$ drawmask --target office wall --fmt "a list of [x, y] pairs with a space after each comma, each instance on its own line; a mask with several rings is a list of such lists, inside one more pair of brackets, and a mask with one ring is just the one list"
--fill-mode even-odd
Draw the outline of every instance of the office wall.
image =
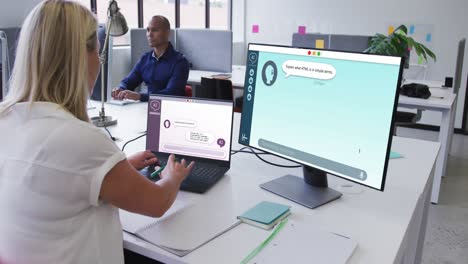
[[[289, 1], [273, 0], [248, 0], [245, 6], [246, 22], [245, 31], [246, 39], [245, 43], [253, 42], [291, 45], [292, 33], [298, 32], [298, 25], [305, 25], [307, 32], [366, 35], [372, 35], [378, 32], [386, 34], [389, 24], [421, 24], [433, 27], [431, 44], [438, 57], [437, 62], [430, 66], [427, 71], [427, 79], [438, 80], [443, 80], [445, 76], [453, 76], [455, 71], [456, 56], [458, 40], [464, 37], [468, 38], [468, 17], [465, 13], [468, 9], [468, 1], [462, 0], [441, 1], [437, 0], [396, 0], [392, 1], [374, 0], [355, 0], [351, 1], [339, 0], [320, 1], [316, 0], [293, 0]], [[455, 127], [461, 128], [462, 114], [466, 89], [465, 85], [468, 71], [468, 56], [465, 56], [462, 80], [462, 87], [459, 94]], [[426, 124], [439, 125], [440, 115], [433, 113], [424, 113], [421, 122]], [[252, 33], [253, 24], [259, 25], [259, 33]], [[416, 71], [417, 77], [423, 76]]]
[[7, 0], [0, 0], [0, 28], [9, 27], [13, 27], [20, 26], [25, 18], [29, 12], [36, 4], [40, 2], [40, 0], [17, 0], [13, 1]]

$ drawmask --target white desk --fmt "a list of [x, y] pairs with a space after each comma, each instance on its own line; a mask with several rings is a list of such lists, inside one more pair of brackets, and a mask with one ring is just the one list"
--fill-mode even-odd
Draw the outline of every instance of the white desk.
[[454, 121], [456, 110], [456, 96], [453, 92], [453, 89], [441, 88], [443, 82], [416, 80], [407, 80], [406, 83], [411, 83], [411, 82], [427, 84], [430, 87], [431, 97], [427, 99], [413, 98], [400, 95], [398, 106], [407, 108], [436, 111], [442, 113], [439, 136], [439, 141], [441, 144], [440, 154], [437, 161], [435, 169], [433, 187], [431, 199], [431, 202], [436, 203], [438, 202], [439, 193], [442, 175], [443, 177], [446, 172], [447, 161], [450, 150], [454, 128]]
[[[243, 90], [244, 85], [245, 73], [246, 67], [241, 65], [233, 65], [231, 73], [226, 73], [231, 75], [230, 81], [231, 79], [233, 86], [233, 88], [237, 89], [241, 89]], [[186, 81], [190, 84], [200, 84], [201, 81], [201, 77], [209, 77], [218, 74], [223, 74], [219, 72], [217, 72], [190, 70], [188, 81]]]
[[[452, 89], [440, 89], [443, 83], [438, 81], [422, 80], [406, 80], [406, 83], [416, 82], [417, 83], [423, 83], [429, 86], [433, 97], [426, 99], [412, 98], [401, 95], [397, 106], [413, 109], [417, 109], [441, 112], [442, 114], [439, 137], [439, 141], [441, 144], [441, 152], [437, 161], [432, 193], [431, 200], [432, 203], [437, 203], [440, 189], [441, 179], [445, 174], [447, 161], [450, 150], [454, 128], [454, 121], [456, 110], [456, 95], [452, 93]], [[234, 97], [242, 96], [244, 83], [245, 73], [245, 66], [233, 66], [233, 70], [231, 79], [233, 83], [233, 87], [237, 88], [234, 92]], [[194, 71], [190, 71], [189, 82], [195, 84], [199, 84], [202, 77], [211, 76], [218, 73], [214, 72]], [[435, 97], [443, 97], [443, 99], [437, 98]]]
[[[180, 196], [202, 203], [207, 200], [222, 199], [226, 201], [226, 208], [240, 213], [262, 200], [274, 201], [290, 205], [292, 212], [290, 219], [350, 237], [358, 242], [358, 246], [348, 263], [420, 263], [423, 243], [425, 235], [427, 214], [432, 183], [433, 169], [439, 147], [438, 143], [395, 137], [393, 143], [393, 149], [403, 154], [406, 158], [390, 160], [385, 190], [381, 192], [363, 187], [360, 194], [344, 194], [340, 199], [314, 210], [309, 209], [258, 188], [259, 184], [286, 174], [300, 175], [300, 169], [285, 169], [270, 166], [258, 160], [254, 155], [239, 153], [232, 156], [231, 170], [213, 188], [203, 195], [181, 192]], [[139, 254], [167, 263], [238, 263], [270, 233], [260, 229], [243, 224], [184, 257], [180, 258], [124, 232], [124, 247]], [[127, 140], [137, 136], [138, 132], [146, 130], [146, 104], [135, 104], [123, 106], [110, 105], [107, 109], [108, 114], [118, 118], [120, 124], [109, 128], [114, 136], [125, 140], [117, 143], [121, 145]], [[126, 153], [132, 153], [143, 149], [145, 145], [145, 137], [126, 146]], [[233, 150], [241, 148], [237, 143], [240, 115], [235, 113]], [[331, 176], [328, 181], [332, 188], [350, 182]], [[304, 264], [313, 262], [313, 255], [309, 260], [304, 260]], [[98, 110], [90, 110], [92, 116], [97, 114]], [[307, 243], [307, 241], [291, 241], [291, 243]], [[279, 160], [272, 160], [278, 162], [286, 162]]]

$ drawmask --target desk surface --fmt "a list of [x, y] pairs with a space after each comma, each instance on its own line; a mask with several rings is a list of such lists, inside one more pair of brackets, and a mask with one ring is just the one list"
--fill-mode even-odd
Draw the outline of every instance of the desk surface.
[[[390, 160], [385, 191], [381, 192], [356, 185], [362, 191], [358, 194], [344, 193], [342, 198], [314, 210], [306, 208], [258, 188], [259, 184], [286, 174], [300, 175], [300, 169], [288, 169], [273, 167], [258, 160], [254, 155], [239, 153], [232, 156], [231, 169], [222, 180], [204, 195], [181, 192], [180, 197], [202, 203], [207, 200], [220, 199], [224, 200], [228, 209], [240, 213], [262, 200], [274, 201], [290, 205], [292, 213], [291, 218], [295, 221], [350, 237], [358, 242], [358, 247], [348, 263], [400, 263], [404, 257], [407, 246], [408, 234], [415, 212], [420, 205], [423, 193], [430, 187], [431, 172], [439, 149], [439, 143], [394, 137], [392, 149], [403, 154], [406, 158]], [[263, 230], [243, 224], [186, 256], [180, 258], [124, 232], [124, 246], [128, 249], [166, 263], [238, 263], [270, 233]], [[125, 139], [117, 143], [121, 146], [126, 141], [146, 130], [146, 104], [139, 103], [125, 106], [109, 105], [106, 113], [118, 118], [119, 125], [109, 128], [115, 137]], [[126, 146], [126, 153], [132, 153], [143, 149], [145, 145], [145, 137]], [[233, 149], [239, 149], [241, 145], [237, 144], [240, 115], [235, 113]], [[329, 175], [329, 185], [338, 190], [342, 184], [350, 182]], [[97, 114], [98, 110], [89, 110], [92, 117]], [[287, 163], [286, 161], [270, 157], [273, 161]], [[307, 241], [297, 241], [297, 243], [307, 243]]]
[[[246, 67], [241, 65], [233, 65], [232, 70], [232, 72], [226, 74], [231, 74], [231, 78], [230, 79], [232, 82], [234, 88], [239, 88], [243, 89], [244, 86], [245, 72]], [[201, 77], [209, 77], [218, 74], [223, 74], [225, 73], [216, 72], [204, 71], [190, 70], [189, 75], [189, 77], [187, 82], [193, 84], [200, 84], [201, 80]]]

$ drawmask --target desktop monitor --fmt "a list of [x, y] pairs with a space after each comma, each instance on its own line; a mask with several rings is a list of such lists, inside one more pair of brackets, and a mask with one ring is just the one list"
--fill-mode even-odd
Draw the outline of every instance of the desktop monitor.
[[384, 187], [391, 144], [393, 117], [396, 110], [404, 60], [402, 57], [387, 56], [327, 50], [317, 50], [258, 44], [249, 44], [247, 57], [244, 98], [239, 137], [239, 143], [303, 164], [304, 180], [295, 176], [287, 175], [261, 185], [262, 188], [311, 208], [316, 207], [340, 197], [341, 193], [328, 188], [327, 173], [382, 191]]

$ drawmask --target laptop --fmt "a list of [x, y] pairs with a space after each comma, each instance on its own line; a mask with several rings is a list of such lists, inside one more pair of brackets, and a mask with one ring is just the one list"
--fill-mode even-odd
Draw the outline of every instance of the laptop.
[[[223, 177], [230, 167], [233, 117], [233, 102], [210, 99], [193, 98], [159, 95], [151, 95], [148, 104], [147, 133], [146, 149], [151, 151], [159, 158], [159, 166], [164, 167], [170, 154], [175, 154], [178, 160], [184, 158], [187, 162], [196, 161], [191, 173], [181, 184], [181, 190], [198, 193], [204, 193]], [[151, 176], [159, 167], [149, 166], [139, 172], [153, 181], [159, 180], [159, 176]]]

